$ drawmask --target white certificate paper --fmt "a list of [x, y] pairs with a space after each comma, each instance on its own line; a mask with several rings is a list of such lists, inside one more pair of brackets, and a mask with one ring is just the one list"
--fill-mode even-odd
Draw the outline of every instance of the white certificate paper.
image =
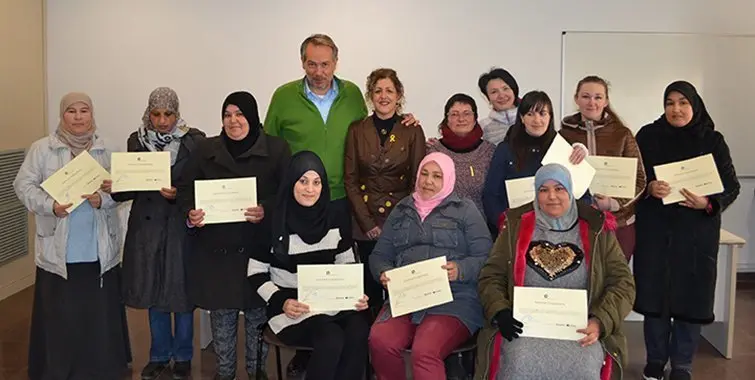
[[510, 208], [515, 208], [531, 202], [535, 200], [534, 176], [532, 177], [528, 177], [510, 180], [506, 180], [505, 183], [509, 207]]
[[67, 164], [58, 170], [39, 185], [56, 201], [61, 205], [72, 204], [66, 211], [70, 213], [86, 200], [81, 196], [92, 194], [99, 189], [103, 181], [110, 178], [110, 174], [86, 151], [83, 151]]
[[663, 199], [664, 205], [680, 202], [685, 200], [684, 196], [679, 192], [684, 188], [699, 196], [704, 196], [718, 194], [724, 191], [724, 188], [712, 154], [708, 154], [694, 158], [669, 164], [658, 165], [654, 167], [657, 180], [661, 180], [667, 182], [671, 188], [670, 194]]
[[540, 288], [536, 287], [521, 287], [515, 286], [514, 291], [513, 317], [523, 323], [521, 336], [550, 339], [567, 340], [581, 340], [585, 335], [576, 331], [587, 327], [588, 319], [587, 292], [583, 289]]
[[210, 180], [195, 180], [195, 209], [202, 209], [205, 213], [204, 224], [214, 224], [240, 222], [245, 222], [246, 218], [244, 214], [247, 208], [257, 206], [256, 185], [256, 177], [249, 177], [247, 178], [241, 178]]
[[590, 190], [592, 194], [599, 194], [614, 198], [620, 198], [633, 199], [635, 196], [638, 158], [632, 157], [591, 156], [590, 156], [586, 157], [586, 159], [596, 171], [595, 175], [590, 186]]
[[112, 188], [112, 192], [137, 191], [158, 191], [164, 188], [171, 188], [171, 175], [170, 152], [114, 152], [111, 156], [111, 166]]
[[330, 311], [355, 310], [355, 306], [364, 294], [363, 283], [363, 263], [351, 264], [311, 265], [297, 265], [297, 279], [298, 301], [308, 305], [311, 311], [323, 312]]
[[385, 273], [389, 280], [387, 284], [392, 317], [397, 317], [453, 301], [447, 271], [441, 267], [447, 263], [444, 256], [422, 261], [390, 270]]
[[568, 162], [574, 148], [559, 134], [557, 133], [549, 149], [546, 153], [541, 162], [542, 165], [553, 163], [560, 164], [569, 170], [572, 178], [574, 196], [578, 199], [582, 197], [588, 189], [592, 181], [595, 174], [595, 169], [591, 166], [587, 160], [583, 160], [579, 165], [574, 165]]

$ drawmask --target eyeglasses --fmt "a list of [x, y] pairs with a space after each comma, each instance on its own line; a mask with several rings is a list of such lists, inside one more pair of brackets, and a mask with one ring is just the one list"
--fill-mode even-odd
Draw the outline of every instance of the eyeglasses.
[[474, 113], [469, 111], [466, 111], [461, 113], [455, 112], [454, 112], [447, 114], [448, 118], [451, 119], [469, 119], [474, 117]]

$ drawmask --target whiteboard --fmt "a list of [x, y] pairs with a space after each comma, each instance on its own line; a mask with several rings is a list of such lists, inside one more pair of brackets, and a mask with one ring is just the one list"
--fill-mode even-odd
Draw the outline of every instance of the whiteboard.
[[641, 127], [657, 119], [663, 112], [663, 92], [666, 86], [675, 80], [687, 80], [698, 89], [716, 125], [716, 129], [723, 134], [728, 145], [739, 176], [755, 176], [755, 153], [751, 153], [751, 146], [755, 139], [755, 129], [752, 125], [751, 98], [750, 94], [755, 85], [755, 36], [743, 36], [700, 34], [565, 32], [562, 37], [562, 116], [574, 113], [577, 109], [573, 100], [577, 82], [586, 75], [597, 75], [609, 81], [609, 95], [611, 106], [630, 129], [636, 133]]

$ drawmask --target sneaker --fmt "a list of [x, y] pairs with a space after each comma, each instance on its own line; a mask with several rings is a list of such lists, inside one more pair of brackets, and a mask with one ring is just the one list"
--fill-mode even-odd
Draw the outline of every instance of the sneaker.
[[643, 380], [664, 380], [664, 365], [653, 363], [648, 363], [645, 367], [643, 373]]
[[680, 369], [673, 369], [670, 373], [669, 380], [691, 380], [692, 378], [691, 374], [689, 371]]
[[149, 362], [144, 368], [141, 373], [141, 380], [154, 380], [160, 377], [161, 374], [168, 368], [169, 362]]
[[172, 378], [175, 380], [184, 380], [189, 378], [191, 374], [191, 361], [178, 361], [174, 362]]

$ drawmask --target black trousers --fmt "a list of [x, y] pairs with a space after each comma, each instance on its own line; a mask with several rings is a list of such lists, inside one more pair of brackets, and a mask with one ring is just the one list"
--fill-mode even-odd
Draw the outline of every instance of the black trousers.
[[373, 250], [376, 244], [376, 241], [361, 241], [357, 241], [357, 249], [360, 260], [363, 264], [364, 270], [364, 286], [365, 292], [369, 299], [368, 303], [373, 316], [376, 316], [383, 304], [385, 300], [383, 288], [379, 282], [375, 280], [369, 266], [369, 257]]
[[294, 326], [290, 326], [279, 333], [278, 337], [287, 345], [298, 345], [314, 347], [307, 365], [306, 379], [329, 380], [348, 380], [361, 379], [364, 374], [367, 358], [369, 326], [364, 316], [357, 312], [347, 312], [333, 317], [322, 315], [313, 316]]

